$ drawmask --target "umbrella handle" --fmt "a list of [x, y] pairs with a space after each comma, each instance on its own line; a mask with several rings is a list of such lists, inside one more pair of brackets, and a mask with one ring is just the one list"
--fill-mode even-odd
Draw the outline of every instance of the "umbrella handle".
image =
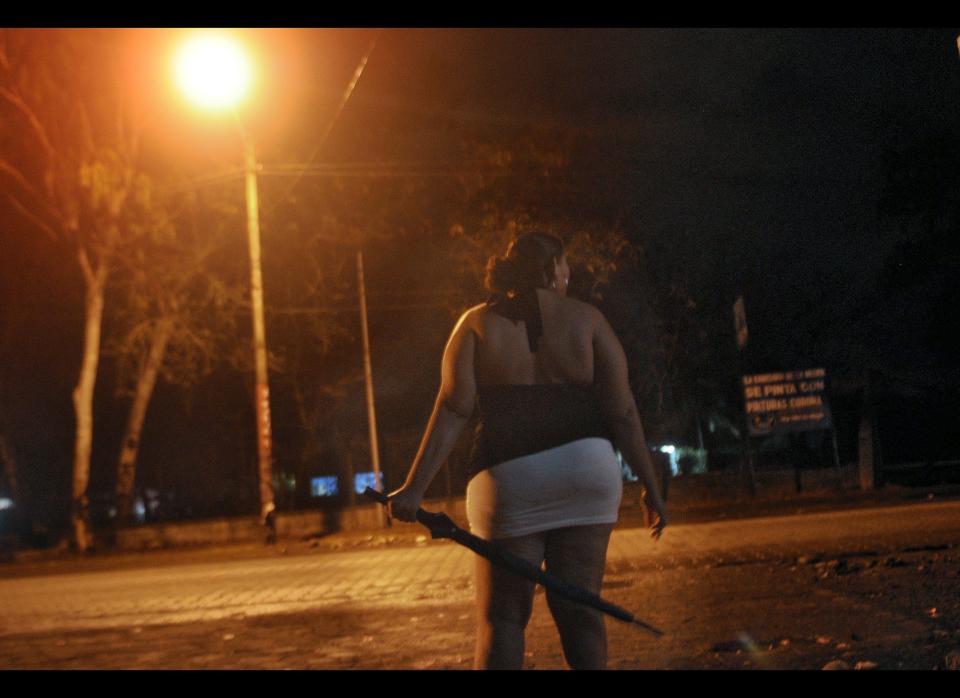
[[368, 486], [364, 490], [363, 494], [381, 504], [385, 505], [389, 502], [389, 498], [382, 492], [376, 490]]
[[[455, 526], [448, 516], [442, 513], [436, 512], [428, 512], [422, 508], [418, 508], [416, 514], [416, 520], [429, 529], [433, 538], [450, 538]], [[366, 487], [363, 494], [369, 498], [383, 505], [389, 504], [389, 497], [384, 493], [369, 487]]]

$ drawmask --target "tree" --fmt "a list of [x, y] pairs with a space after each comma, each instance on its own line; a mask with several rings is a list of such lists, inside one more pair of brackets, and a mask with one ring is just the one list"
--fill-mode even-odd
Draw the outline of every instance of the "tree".
[[240, 331], [237, 325], [237, 313], [243, 305], [241, 286], [220, 273], [215, 263], [226, 237], [241, 227], [240, 207], [233, 192], [212, 191], [205, 196], [189, 193], [165, 226], [156, 228], [151, 236], [138, 238], [118, 254], [112, 291], [117, 300], [113, 305], [112, 335], [105, 344], [104, 354], [117, 357], [119, 393], [133, 398], [122, 441], [117, 466], [117, 522], [128, 523], [131, 513], [140, 436], [150, 400], [159, 377], [182, 388], [195, 385], [219, 363], [235, 358], [231, 350]]
[[100, 356], [106, 283], [123, 239], [153, 229], [157, 214], [150, 206], [150, 181], [137, 167], [138, 132], [120, 74], [123, 65], [119, 32], [104, 30], [4, 30], [0, 36], [0, 167], [6, 195], [15, 209], [41, 232], [71, 247], [84, 284], [84, 334], [81, 367], [73, 395], [76, 424], [73, 465], [72, 518], [75, 545], [83, 552], [93, 547], [87, 495], [93, 434], [93, 396]]

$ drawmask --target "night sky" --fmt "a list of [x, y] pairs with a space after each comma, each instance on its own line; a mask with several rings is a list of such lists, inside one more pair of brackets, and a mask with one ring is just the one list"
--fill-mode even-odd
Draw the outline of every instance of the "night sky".
[[[458, 125], [515, 128], [541, 123], [599, 133], [598, 176], [608, 194], [604, 213], [623, 222], [633, 239], [652, 250], [690, 246], [684, 261], [664, 258], [662, 263], [694, 265], [692, 275], [703, 280], [701, 291], [731, 302], [740, 289], [745, 293], [749, 318], [759, 336], [784, 347], [796, 343], [789, 326], [796, 315], [812, 306], [849, 303], [873, 283], [896, 238], [889, 221], [877, 220], [883, 152], [904, 147], [917, 132], [956, 131], [960, 86], [960, 63], [953, 30], [840, 29], [836, 30], [672, 30], [518, 30], [385, 30], [325, 153], [332, 159], [387, 159], [443, 157], [434, 143]], [[357, 56], [364, 51], [371, 33], [358, 31], [351, 39]], [[401, 138], [380, 124], [390, 124], [416, 138]], [[722, 257], [697, 255], [697, 248], [722, 252]]]
[[[755, 371], [826, 365], [837, 378], [856, 379], [869, 367], [885, 375], [887, 389], [915, 397], [958, 395], [960, 380], [949, 337], [930, 335], [957, 284], [956, 196], [932, 204], [954, 214], [951, 241], [930, 264], [946, 280], [930, 290], [921, 268], [907, 284], [885, 288], [880, 282], [896, 268], [897, 244], [918, 233], [879, 211], [890, 153], [903, 153], [925, 138], [955, 145], [960, 134], [960, 58], [953, 29], [477, 29], [244, 30], [264, 61], [257, 100], [243, 115], [263, 163], [452, 162], [466, 139], [530, 133], [589, 134], [590, 149], [577, 160], [592, 174], [574, 202], [593, 221], [617, 222], [639, 249], [661, 287], [682, 280], [712, 327], [727, 328], [714, 341], [730, 343], [719, 354], [734, 358], [731, 305], [743, 292], [751, 335], [750, 360]], [[0, 211], [0, 347], [4, 363], [5, 422], [34, 491], [60, 491], [69, 483], [72, 416], [68, 400], [80, 358], [81, 283], [66, 250], [42, 239], [4, 202]], [[399, 287], [430, 290], [408, 238], [400, 245], [368, 250], [375, 379], [389, 424], [392, 399], [411, 420], [425, 423], [439, 376], [439, 357], [452, 318], [440, 309], [402, 316], [375, 311]], [[168, 87], [149, 88], [162, 73], [172, 39], [161, 30], [137, 30], [130, 46], [155, 46], [153, 55], [135, 58], [132, 84], [146, 115], [145, 162], [182, 179], [238, 165], [236, 137], [215, 120], [189, 115]], [[161, 384], [144, 432], [143, 472], [156, 485], [157, 464], [201, 452], [212, 458], [247, 416], [213, 417], [218, 402], [247, 399], [236, 382], [217, 397], [211, 383], [190, 400], [192, 415], [205, 411], [216, 437], [150, 447], [184, 425], [183, 395]], [[125, 409], [111, 394], [109, 370], [102, 370], [97, 396], [98, 424], [94, 471], [110, 471]], [[377, 40], [358, 85], [322, 147], [318, 143], [361, 56]], [[279, 217], [269, 197], [292, 186], [301, 206], [309, 206], [313, 182], [263, 181], [263, 209]], [[956, 183], [957, 160], [943, 157], [933, 175]], [[611, 287], [612, 307], [631, 304], [625, 280]], [[360, 418], [362, 386], [355, 382], [349, 409]], [[271, 229], [264, 225], [264, 257], [269, 268]], [[354, 355], [346, 350], [330, 361], [349, 364]]]

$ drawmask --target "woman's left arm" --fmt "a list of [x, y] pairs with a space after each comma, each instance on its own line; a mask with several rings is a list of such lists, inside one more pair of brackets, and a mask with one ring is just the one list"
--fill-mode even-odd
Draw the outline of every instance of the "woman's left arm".
[[476, 395], [476, 382], [474, 370], [474, 354], [477, 342], [473, 326], [475, 309], [471, 309], [462, 316], [455, 327], [447, 344], [443, 354], [441, 387], [417, 454], [403, 486], [389, 494], [392, 515], [402, 521], [416, 521], [416, 512], [428, 487], [453, 448], [473, 412]]

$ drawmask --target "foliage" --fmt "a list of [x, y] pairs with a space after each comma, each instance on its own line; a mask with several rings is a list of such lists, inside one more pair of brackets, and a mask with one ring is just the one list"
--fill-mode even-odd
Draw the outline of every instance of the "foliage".
[[111, 298], [104, 349], [105, 355], [116, 358], [119, 393], [129, 396], [148, 354], [153, 335], [161, 322], [169, 324], [170, 334], [160, 374], [168, 383], [185, 387], [194, 385], [230, 356], [242, 328], [238, 326], [239, 314], [245, 302], [240, 282], [221, 272], [242, 265], [243, 258], [224, 262], [226, 241], [243, 229], [239, 206], [229, 202], [231, 192], [216, 191], [190, 192], [174, 199], [157, 197], [153, 187], [145, 187], [135, 199], [154, 215], [144, 216], [140, 226], [130, 225], [135, 230], [142, 226], [142, 234], [127, 238], [116, 254], [116, 267], [109, 290]]

